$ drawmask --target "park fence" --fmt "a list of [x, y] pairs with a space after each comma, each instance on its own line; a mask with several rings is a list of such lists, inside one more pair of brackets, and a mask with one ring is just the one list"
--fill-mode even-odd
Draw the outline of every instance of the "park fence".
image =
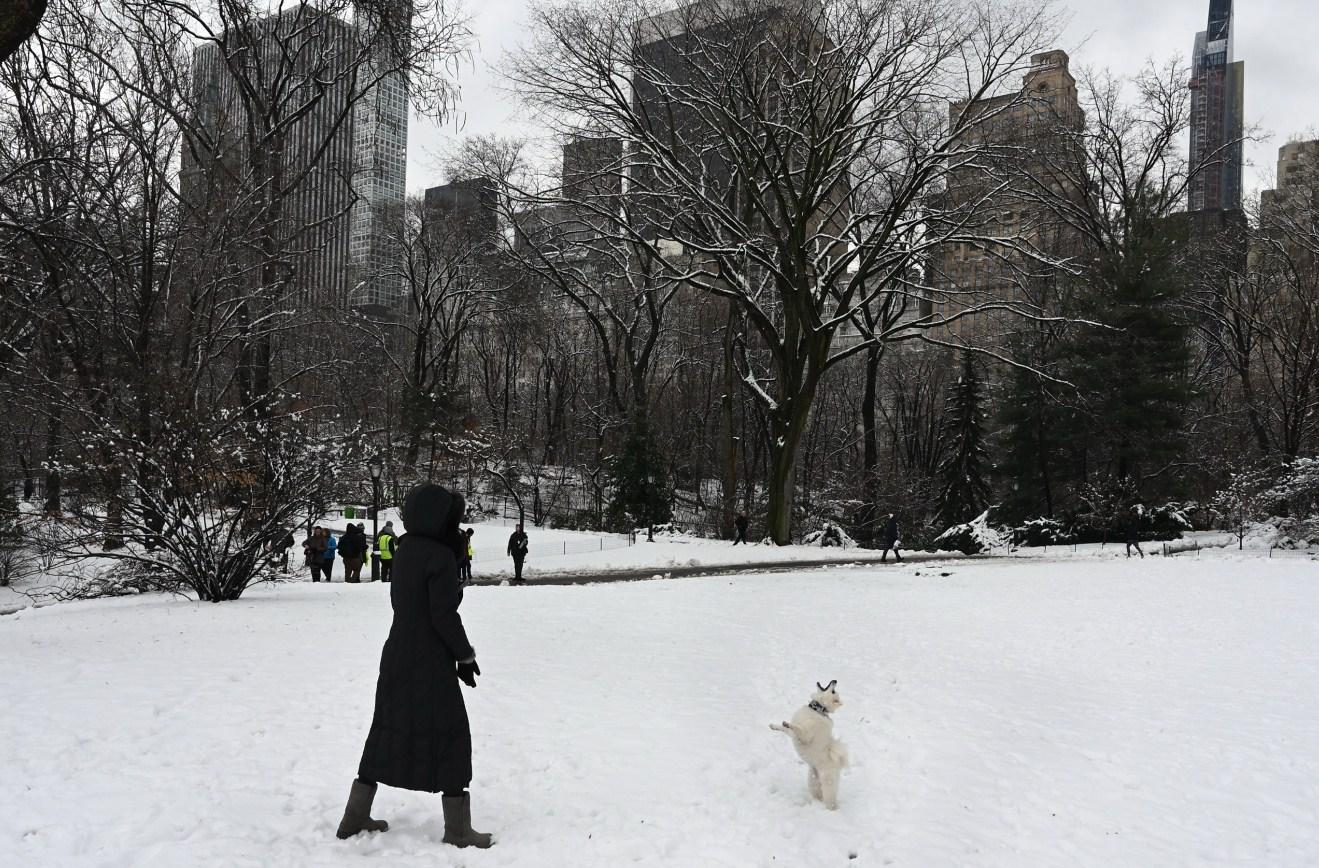
[[1201, 546], [1198, 539], [1164, 542], [1162, 546], [1162, 555], [1167, 556], [1187, 556], [1198, 557], [1201, 551], [1233, 552], [1240, 555], [1251, 555], [1273, 559], [1293, 558], [1319, 560], [1319, 549], [1309, 548], [1287, 548], [1271, 545], [1267, 547], [1259, 546], [1244, 547], [1237, 543], [1233, 544]]

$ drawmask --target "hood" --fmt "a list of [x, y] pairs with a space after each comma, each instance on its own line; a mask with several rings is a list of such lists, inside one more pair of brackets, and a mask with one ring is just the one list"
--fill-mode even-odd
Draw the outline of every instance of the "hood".
[[413, 488], [405, 498], [401, 513], [405, 530], [409, 533], [447, 541], [457, 533], [458, 525], [465, 510], [464, 497], [433, 483], [423, 483]]

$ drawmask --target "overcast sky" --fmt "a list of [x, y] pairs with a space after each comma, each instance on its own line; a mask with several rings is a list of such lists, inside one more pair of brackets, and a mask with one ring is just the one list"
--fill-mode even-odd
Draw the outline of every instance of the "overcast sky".
[[[1236, 0], [1234, 7], [1235, 57], [1245, 62], [1247, 124], [1259, 124], [1268, 140], [1247, 147], [1246, 190], [1251, 193], [1272, 185], [1278, 147], [1293, 136], [1319, 138], [1319, 0]], [[528, 37], [523, 23], [530, 0], [465, 0], [477, 42], [471, 62], [463, 68], [461, 76], [462, 99], [459, 116], [441, 128], [414, 119], [411, 127], [407, 187], [415, 193], [445, 181], [437, 158], [461, 136], [494, 133], [535, 133], [519, 119], [515, 101], [499, 89], [499, 81], [490, 66]], [[1059, 46], [1068, 51], [1075, 66], [1107, 67], [1118, 73], [1136, 72], [1148, 59], [1164, 60], [1176, 53], [1189, 61], [1195, 33], [1206, 27], [1209, 0], [1063, 0], [1062, 5], [1069, 10], [1070, 20]]]

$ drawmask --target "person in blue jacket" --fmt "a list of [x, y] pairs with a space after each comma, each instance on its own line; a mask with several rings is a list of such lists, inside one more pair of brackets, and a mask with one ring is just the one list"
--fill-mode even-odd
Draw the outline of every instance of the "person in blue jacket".
[[326, 544], [323, 563], [323, 571], [327, 582], [332, 580], [332, 575], [338, 543], [332, 532], [327, 527], [326, 532]]

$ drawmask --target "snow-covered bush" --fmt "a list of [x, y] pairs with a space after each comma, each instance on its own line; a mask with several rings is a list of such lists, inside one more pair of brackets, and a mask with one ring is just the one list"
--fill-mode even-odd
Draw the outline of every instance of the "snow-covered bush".
[[[68, 522], [78, 535], [63, 544], [64, 555], [85, 559], [112, 559], [130, 566], [135, 588], [194, 594], [200, 600], [215, 602], [238, 599], [251, 583], [273, 577], [266, 555], [310, 514], [317, 515], [330, 502], [339, 456], [344, 453], [343, 437], [314, 440], [305, 421], [291, 413], [253, 423], [220, 410], [212, 415], [170, 421], [158, 448], [148, 451], [131, 442], [116, 442], [117, 431], [86, 438], [83, 454], [69, 458], [82, 473], [100, 478], [103, 496], [72, 511]], [[123, 473], [127, 455], [138, 471]]]
[[657, 524], [652, 527], [637, 527], [632, 531], [637, 538], [645, 538], [649, 536], [653, 533], [654, 536], [684, 536], [686, 532], [683, 526], [676, 522], [667, 522], [662, 524]]
[[989, 511], [987, 510], [974, 520], [951, 527], [935, 539], [934, 544], [935, 549], [941, 551], [958, 551], [968, 555], [980, 554], [1006, 545], [1005, 534], [989, 525]]
[[1230, 483], [1215, 496], [1211, 504], [1216, 523], [1219, 527], [1232, 530], [1243, 543], [1247, 537], [1254, 539], [1271, 538], [1270, 544], [1285, 548], [1306, 547], [1315, 538], [1314, 525], [1319, 522], [1319, 458], [1302, 457], [1278, 466], [1252, 468], [1235, 474]]
[[1020, 547], [1030, 547], [1068, 545], [1074, 541], [1073, 533], [1062, 521], [1052, 518], [1041, 517], [1027, 521], [1011, 530], [1011, 544]]
[[829, 522], [824, 528], [811, 532], [803, 537], [802, 544], [809, 546], [832, 547], [850, 548], [855, 547], [856, 543], [838, 523]]
[[1278, 479], [1264, 494], [1270, 502], [1275, 514], [1283, 517], [1306, 518], [1319, 515], [1319, 457], [1302, 457], [1296, 459], [1286, 466]]
[[1258, 521], [1249, 522], [1244, 526], [1243, 539], [1244, 546], [1248, 548], [1275, 548], [1291, 550], [1298, 550], [1319, 548], [1319, 516], [1304, 518], [1287, 518], [1274, 516]]
[[1096, 542], [1113, 539], [1121, 534], [1129, 511], [1140, 500], [1131, 479], [1108, 476], [1080, 486], [1076, 494], [1080, 505], [1070, 527], [1076, 542]]

